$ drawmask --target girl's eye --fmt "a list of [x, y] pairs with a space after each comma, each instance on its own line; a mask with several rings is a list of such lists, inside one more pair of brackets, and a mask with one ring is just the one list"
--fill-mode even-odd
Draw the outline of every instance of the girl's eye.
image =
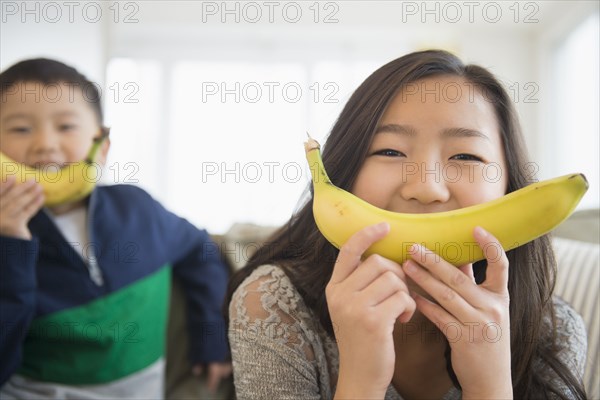
[[471, 154], [458, 154], [452, 157], [451, 158], [451, 159], [461, 161], [476, 161], [480, 162], [484, 161], [479, 157]]
[[405, 157], [405, 154], [399, 151], [391, 149], [385, 149], [374, 152], [373, 155], [379, 155], [389, 157]]

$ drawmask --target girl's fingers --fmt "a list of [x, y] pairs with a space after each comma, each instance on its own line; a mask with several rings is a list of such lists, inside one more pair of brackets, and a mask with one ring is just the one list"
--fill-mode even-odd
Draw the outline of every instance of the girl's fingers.
[[[416, 244], [411, 247], [411, 259], [427, 270], [432, 275], [441, 281], [447, 289], [441, 291], [450, 293], [454, 292], [471, 304], [476, 304], [479, 296], [479, 289], [472, 278], [461, 270], [447, 262], [434, 252], [422, 246]], [[427, 291], [439, 301], [434, 293], [424, 287]], [[446, 295], [438, 293], [437, 296], [446, 297]], [[405, 272], [412, 277], [405, 267]], [[439, 286], [434, 287], [439, 290]], [[428, 288], [433, 290], [433, 287]]]
[[363, 295], [368, 306], [375, 306], [382, 302], [399, 291], [403, 291], [408, 293], [408, 289], [406, 285], [396, 274], [391, 271], [387, 271], [379, 276], [361, 292], [361, 297]]
[[473, 269], [473, 265], [471, 262], [470, 264], [466, 264], [459, 267], [458, 268], [459, 270], [469, 277], [469, 279], [475, 283], [475, 279]]
[[449, 331], [449, 326], [455, 325], [456, 329], [460, 329], [462, 325], [449, 313], [443, 308], [422, 296], [415, 294], [414, 297], [417, 309], [439, 328], [442, 333], [447, 336]]
[[[472, 303], [467, 300], [456, 290], [434, 276], [426, 269], [421, 267], [413, 260], [407, 260], [404, 264], [404, 270], [411, 279], [428, 293], [445, 309], [460, 321], [466, 321], [475, 317], [475, 308], [472, 304], [478, 303]], [[466, 275], [455, 267], [451, 266], [457, 273], [462, 275], [461, 280], [470, 284], [473, 284]]]
[[365, 289], [367, 287], [381, 275], [390, 272], [395, 274], [399, 278], [404, 281], [407, 279], [400, 265], [390, 260], [375, 254], [370, 256], [359, 265], [354, 272], [347, 279], [346, 283], [355, 290], [358, 291]]
[[397, 320], [403, 323], [408, 322], [412, 317], [417, 307], [414, 299], [405, 291], [400, 291], [395, 293], [379, 304], [378, 308], [383, 315], [398, 315]]
[[335, 264], [330, 283], [335, 284], [344, 281], [359, 265], [364, 252], [373, 244], [387, 235], [390, 229], [389, 224], [384, 222], [367, 227], [354, 234], [345, 244], [340, 247], [340, 251]]
[[474, 229], [474, 238], [482, 249], [487, 261], [486, 279], [481, 286], [493, 292], [500, 294], [508, 294], [508, 279], [509, 263], [505, 252], [499, 241], [492, 235], [479, 226]]

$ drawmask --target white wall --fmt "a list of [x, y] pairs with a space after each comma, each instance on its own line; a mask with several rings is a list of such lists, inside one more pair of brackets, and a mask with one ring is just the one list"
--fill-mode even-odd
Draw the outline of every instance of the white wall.
[[[259, 7], [247, 7], [242, 3], [229, 3], [224, 7], [221, 2], [178, 2], [143, 2], [137, 12], [138, 24], [113, 24], [108, 49], [109, 56], [149, 58], [168, 60], [183, 58], [205, 60], [253, 60], [258, 52], [264, 60], [283, 61], [300, 57], [308, 62], [315, 59], [369, 60], [383, 63], [411, 50], [427, 47], [442, 47], [456, 52], [468, 62], [478, 63], [491, 69], [509, 86], [521, 118], [524, 133], [534, 160], [542, 162], [544, 149], [540, 145], [540, 113], [543, 108], [544, 94], [548, 92], [548, 82], [544, 82], [540, 65], [549, 49], [545, 47], [540, 50], [547, 34], [573, 15], [594, 7], [594, 1], [521, 2], [517, 7], [514, 2], [479, 2], [468, 7], [469, 2], [401, 2], [363, 1], [321, 2], [319, 8], [310, 2], [301, 3], [302, 17], [295, 23], [288, 22], [295, 7], [288, 7], [287, 16], [282, 9], [293, 2], [282, 2], [272, 10], [258, 2]], [[263, 13], [258, 23], [249, 22], [256, 16], [255, 10]], [[338, 22], [324, 24], [327, 15]], [[317, 8], [319, 23], [314, 23]], [[502, 15], [497, 17], [498, 8]], [[267, 21], [271, 15], [273, 22]]]
[[11, 1], [1, 1], [0, 6], [0, 69], [4, 69], [16, 62], [27, 58], [44, 57], [53, 58], [72, 65], [86, 75], [90, 80], [103, 86], [105, 77], [107, 24], [110, 17], [105, 6], [98, 2], [71, 2], [74, 5], [64, 5], [69, 2], [47, 2], [33, 1], [29, 2]]
[[[504, 82], [516, 103], [529, 149], [542, 177], [554, 175], [555, 142], [548, 140], [549, 118], [552, 112], [553, 81], [548, 69], [551, 55], [557, 44], [582, 17], [599, 9], [596, 1], [577, 0], [544, 2], [422, 2], [418, 1], [256, 2], [167, 1], [77, 2], [72, 10], [62, 2], [1, 2], [0, 51], [0, 69], [26, 57], [46, 56], [60, 59], [75, 66], [96, 82], [103, 83], [107, 78], [107, 62], [116, 58], [136, 60], [137, 64], [129, 70], [130, 77], [117, 83], [122, 95], [127, 83], [138, 84], [160, 78], [161, 84], [139, 87], [136, 104], [119, 104], [121, 116], [114, 127], [112, 162], [134, 162], [139, 168], [139, 183], [177, 212], [200, 224], [202, 219], [190, 206], [195, 200], [181, 201], [181, 190], [171, 189], [178, 179], [193, 181], [196, 177], [194, 170], [174, 171], [173, 166], [181, 161], [173, 149], [173, 106], [168, 100], [172, 82], [170, 73], [178, 61], [217, 61], [241, 63], [299, 63], [308, 66], [324, 61], [363, 65], [353, 74], [330, 78], [343, 86], [338, 105], [317, 104], [303, 111], [309, 118], [290, 138], [290, 146], [296, 146], [306, 127], [321, 136], [355, 86], [366, 72], [409, 51], [430, 47], [441, 47], [455, 52], [465, 60], [488, 68]], [[261, 130], [261, 122], [248, 121], [251, 130]], [[297, 81], [312, 80], [301, 73]], [[106, 90], [104, 101], [116, 93]]]

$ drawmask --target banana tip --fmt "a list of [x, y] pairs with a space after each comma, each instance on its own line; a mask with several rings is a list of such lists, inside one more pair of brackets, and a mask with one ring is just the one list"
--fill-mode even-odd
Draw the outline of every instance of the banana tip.
[[589, 183], [587, 179], [583, 173], [576, 173], [574, 174], [573, 174], [568, 177], [568, 180], [572, 180], [574, 179], [580, 182], [585, 186], [585, 190], [589, 189]]

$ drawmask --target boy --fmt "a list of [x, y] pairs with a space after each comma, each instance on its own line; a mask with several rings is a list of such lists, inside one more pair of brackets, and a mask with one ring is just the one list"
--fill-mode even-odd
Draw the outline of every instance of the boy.
[[[213, 386], [230, 373], [230, 364], [226, 362], [228, 352], [220, 309], [224, 295], [228, 273], [218, 256], [206, 250], [214, 247], [206, 231], [200, 230], [166, 210], [141, 189], [127, 185], [97, 186], [86, 198], [43, 208], [44, 196], [41, 186], [32, 179], [18, 184], [13, 176], [0, 181], [0, 315], [1, 331], [0, 354], [0, 394], [2, 398], [116, 398], [163, 398], [164, 349], [171, 270], [180, 278], [185, 288], [189, 307], [190, 356], [195, 373], [205, 365]], [[64, 166], [85, 159], [93, 142], [108, 131], [103, 126], [99, 93], [93, 84], [73, 68], [53, 60], [35, 59], [17, 63], [0, 74], [0, 151], [15, 161], [44, 170], [54, 165]], [[104, 139], [95, 161], [103, 166], [109, 147], [109, 141]]]

